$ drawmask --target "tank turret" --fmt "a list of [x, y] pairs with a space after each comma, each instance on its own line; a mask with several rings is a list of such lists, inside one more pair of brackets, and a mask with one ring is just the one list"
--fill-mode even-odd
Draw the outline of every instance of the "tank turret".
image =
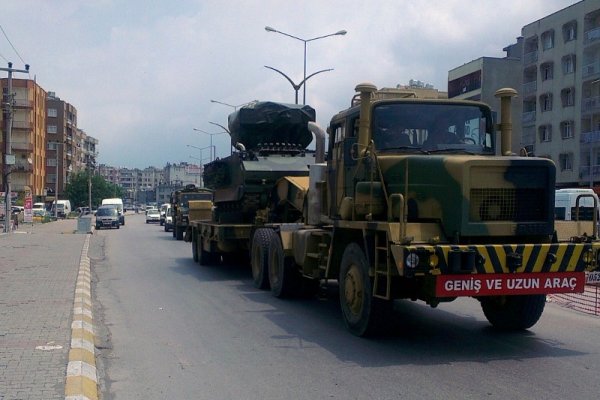
[[309, 106], [271, 102], [255, 102], [241, 108], [229, 116], [228, 121], [232, 144], [238, 149], [242, 149], [225, 158], [218, 159], [204, 166], [203, 178], [205, 186], [213, 190], [214, 218], [216, 222], [254, 223], [257, 210], [266, 208], [269, 204], [270, 197], [277, 181], [283, 176], [308, 176], [309, 170], [307, 166], [315, 162], [314, 152], [306, 149], [312, 140], [312, 135], [308, 128], [308, 122], [315, 121], [315, 110]]

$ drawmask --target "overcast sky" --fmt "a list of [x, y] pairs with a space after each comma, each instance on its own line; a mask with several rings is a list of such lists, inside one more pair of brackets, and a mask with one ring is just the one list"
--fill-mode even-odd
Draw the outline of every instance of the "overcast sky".
[[[223, 131], [208, 121], [227, 126], [227, 115], [234, 109], [209, 100], [238, 105], [256, 99], [294, 103], [294, 89], [283, 76], [263, 66], [271, 66], [282, 71], [298, 84], [303, 78], [303, 42], [264, 29], [266, 25], [304, 40], [346, 30], [346, 36], [334, 36], [310, 42], [307, 46], [307, 75], [320, 70], [334, 68], [308, 79], [306, 102], [316, 109], [318, 123], [325, 127], [332, 115], [348, 106], [357, 83], [368, 81], [380, 87], [393, 87], [413, 79], [433, 84], [437, 89], [446, 90], [448, 70], [483, 56], [504, 57], [502, 48], [515, 42], [523, 26], [575, 3], [564, 0], [383, 0], [379, 1], [347, 0], [256, 1], [198, 0], [2, 0], [0, 24], [19, 54], [0, 32], [0, 65], [12, 60], [14, 68], [24, 68], [21, 58], [30, 65], [30, 79], [36, 78], [39, 85], [77, 108], [79, 128], [99, 140], [99, 162], [116, 166], [143, 168], [149, 166], [163, 167], [167, 162], [196, 162], [200, 155], [208, 161], [209, 153], [186, 146], [204, 147], [210, 145], [210, 136], [192, 130], [196, 128], [212, 133]], [[212, 135], [218, 157], [230, 154], [228, 134]], [[25, 78], [25, 74], [15, 74], [14, 78]]]

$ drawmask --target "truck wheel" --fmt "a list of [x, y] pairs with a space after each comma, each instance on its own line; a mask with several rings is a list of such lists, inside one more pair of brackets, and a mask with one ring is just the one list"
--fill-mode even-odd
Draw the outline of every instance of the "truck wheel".
[[538, 321], [542, 314], [545, 306], [546, 299], [546, 295], [524, 295], [522, 296], [502, 296], [486, 297], [481, 300], [481, 307], [488, 321], [496, 328], [502, 330], [525, 330], [533, 326]]
[[251, 266], [254, 286], [259, 289], [269, 289], [268, 259], [269, 245], [273, 236], [276, 236], [275, 232], [271, 229], [265, 228], [260, 228], [255, 231], [252, 241], [251, 254]]
[[180, 226], [176, 226], [175, 228], [176, 236], [176, 240], [181, 240], [183, 239], [183, 235], [184, 233]]
[[279, 236], [276, 234], [271, 237], [268, 252], [268, 275], [271, 292], [274, 296], [280, 298], [289, 297], [297, 294], [301, 286], [301, 277], [295, 264], [293, 257], [285, 257], [282, 243]]
[[340, 266], [339, 285], [339, 292], [340, 304], [345, 325], [352, 334], [359, 336], [367, 336], [375, 333], [383, 327], [392, 310], [392, 302], [374, 299], [372, 293], [372, 284], [369, 274], [369, 267], [364, 252], [358, 244], [350, 243], [346, 248], [343, 254]]
[[176, 229], [174, 225], [172, 228], [172, 237], [175, 238], [176, 238], [176, 233], [175, 229]]
[[191, 239], [192, 255], [193, 261], [197, 263], [199, 262], [199, 253], [200, 249], [199, 248], [200, 244], [198, 239], [198, 235], [196, 232], [192, 231], [192, 241]]
[[196, 247], [198, 255], [198, 259], [199, 264], [205, 266], [214, 265], [218, 263], [218, 254], [215, 254], [205, 250], [204, 251], [202, 239], [198, 238], [197, 243], [193, 245]]

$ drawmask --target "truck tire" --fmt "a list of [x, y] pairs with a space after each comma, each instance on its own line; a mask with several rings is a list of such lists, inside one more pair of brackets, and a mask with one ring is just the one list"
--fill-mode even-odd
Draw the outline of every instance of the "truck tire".
[[268, 263], [269, 243], [276, 234], [272, 229], [266, 228], [260, 228], [255, 231], [253, 236], [251, 250], [251, 261], [253, 284], [257, 289], [269, 289], [269, 280]]
[[486, 297], [481, 300], [481, 307], [487, 319], [494, 328], [501, 330], [525, 330], [531, 328], [538, 321], [542, 314], [545, 306], [546, 299], [546, 295], [524, 295], [522, 296], [502, 296]]
[[205, 266], [213, 265], [218, 264], [218, 254], [215, 254], [209, 251], [204, 250], [202, 241], [199, 237], [195, 245], [197, 250], [198, 256], [198, 261], [200, 265]]
[[199, 254], [200, 248], [199, 250], [200, 244], [198, 239], [198, 235], [193, 229], [192, 231], [192, 241], [191, 239], [192, 255], [193, 261], [197, 263], [199, 262]]
[[175, 234], [176, 240], [182, 240], [183, 238], [184, 232], [180, 226], [176, 226], [175, 228], [176, 236]]
[[295, 263], [293, 258], [285, 256], [280, 236], [276, 234], [270, 238], [268, 253], [268, 271], [269, 283], [273, 296], [280, 298], [290, 297], [298, 294], [301, 288], [302, 278]]
[[344, 251], [340, 265], [339, 288], [340, 305], [345, 325], [350, 332], [357, 336], [368, 336], [377, 333], [384, 328], [392, 310], [392, 302], [373, 298], [372, 287], [372, 282], [369, 276], [369, 267], [364, 252], [357, 243], [350, 243]]

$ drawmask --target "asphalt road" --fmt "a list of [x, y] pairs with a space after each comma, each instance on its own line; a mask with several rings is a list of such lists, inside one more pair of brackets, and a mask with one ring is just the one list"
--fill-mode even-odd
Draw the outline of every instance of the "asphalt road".
[[190, 244], [175, 240], [157, 224], [145, 225], [143, 214], [126, 216], [126, 226], [118, 230], [103, 230], [92, 236], [91, 253], [97, 322], [101, 341], [99, 361], [101, 388], [105, 399], [484, 399], [597, 399], [600, 389], [600, 318], [582, 314], [548, 303], [541, 321], [529, 331], [521, 333], [497, 333], [490, 328], [476, 300], [463, 299], [432, 309], [422, 304], [403, 301], [396, 304], [396, 321], [389, 334], [373, 339], [356, 338], [343, 327], [334, 287], [314, 299], [281, 300], [252, 287], [249, 267], [202, 267], [192, 261]]

